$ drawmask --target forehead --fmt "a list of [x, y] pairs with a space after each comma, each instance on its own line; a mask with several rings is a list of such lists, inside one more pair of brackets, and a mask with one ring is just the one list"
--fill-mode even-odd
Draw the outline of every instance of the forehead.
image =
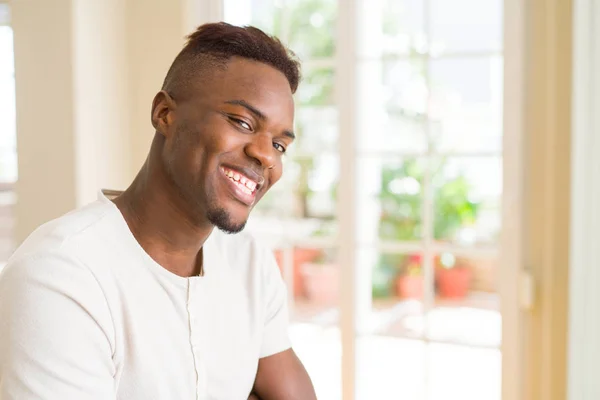
[[211, 72], [205, 75], [198, 96], [203, 97], [209, 101], [221, 104], [233, 100], [244, 100], [258, 109], [272, 122], [276, 122], [284, 124], [293, 124], [294, 106], [293, 95], [288, 81], [283, 73], [271, 66], [257, 61], [234, 57], [227, 64], [225, 68], [212, 68]]

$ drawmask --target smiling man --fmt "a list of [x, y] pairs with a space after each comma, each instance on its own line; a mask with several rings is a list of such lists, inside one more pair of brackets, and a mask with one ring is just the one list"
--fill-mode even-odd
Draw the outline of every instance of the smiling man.
[[0, 276], [0, 400], [67, 399], [92, 400], [164, 400], [185, 399], [244, 400], [249, 398], [286, 400], [315, 398], [314, 387], [288, 340], [287, 292], [272, 254], [245, 233], [230, 235], [242, 231], [253, 207], [282, 175], [282, 156], [293, 141], [294, 94], [299, 82], [299, 63], [279, 41], [252, 27], [241, 28], [222, 23], [200, 26], [170, 67], [162, 88], [153, 100], [151, 118], [155, 133], [148, 159], [129, 188], [113, 200], [100, 195], [98, 201], [46, 224], [35, 231], [15, 253]]

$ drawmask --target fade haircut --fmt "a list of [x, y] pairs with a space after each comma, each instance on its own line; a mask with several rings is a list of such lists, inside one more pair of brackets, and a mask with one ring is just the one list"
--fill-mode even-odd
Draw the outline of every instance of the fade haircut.
[[251, 26], [240, 27], [223, 22], [200, 25], [194, 32], [187, 36], [187, 43], [173, 62], [165, 78], [162, 89], [173, 96], [181, 97], [191, 85], [193, 80], [211, 68], [218, 68], [225, 69], [229, 60], [233, 57], [240, 57], [260, 62], [271, 66], [283, 73], [288, 80], [292, 93], [296, 92], [301, 77], [300, 64], [294, 53], [283, 45], [280, 40], [273, 36], [268, 35], [259, 29]]

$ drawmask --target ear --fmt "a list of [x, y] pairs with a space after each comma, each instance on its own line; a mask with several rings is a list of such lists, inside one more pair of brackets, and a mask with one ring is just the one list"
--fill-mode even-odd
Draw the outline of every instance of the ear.
[[176, 107], [176, 103], [166, 91], [162, 90], [155, 95], [152, 105], [152, 112], [151, 116], [152, 124], [156, 131], [163, 136], [167, 137], [171, 131], [170, 127], [172, 126], [174, 117], [173, 113]]

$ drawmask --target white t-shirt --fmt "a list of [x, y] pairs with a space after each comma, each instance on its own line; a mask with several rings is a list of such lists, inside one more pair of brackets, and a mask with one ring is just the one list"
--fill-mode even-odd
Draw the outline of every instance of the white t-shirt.
[[42, 226], [31, 235], [12, 257], [0, 276], [0, 400], [116, 400], [189, 400], [193, 399], [246, 400], [253, 386], [259, 358], [290, 349], [286, 289], [272, 253], [256, 244], [247, 234], [227, 235], [215, 229], [203, 248], [205, 276], [184, 278], [171, 273], [156, 263], [138, 244], [117, 207], [102, 195], [98, 201]]

